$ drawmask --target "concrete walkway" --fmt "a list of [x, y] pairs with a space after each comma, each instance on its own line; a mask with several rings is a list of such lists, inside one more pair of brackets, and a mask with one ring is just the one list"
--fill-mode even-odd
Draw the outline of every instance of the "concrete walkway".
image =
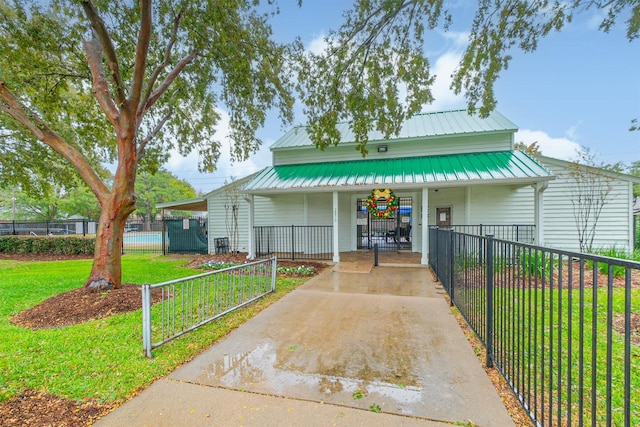
[[479, 426], [509, 426], [514, 424], [473, 352], [427, 269], [412, 267], [355, 267], [345, 263], [324, 271], [262, 312], [195, 359], [154, 384], [98, 422], [97, 426], [437, 426], [472, 423]]

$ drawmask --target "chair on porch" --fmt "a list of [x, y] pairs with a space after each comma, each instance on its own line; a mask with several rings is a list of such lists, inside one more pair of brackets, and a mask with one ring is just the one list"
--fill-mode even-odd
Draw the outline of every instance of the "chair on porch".
[[387, 241], [391, 237], [396, 244], [398, 241], [398, 236], [402, 241], [403, 237], [406, 242], [410, 242], [411, 237], [410, 235], [411, 229], [411, 225], [406, 226], [402, 226], [396, 229], [387, 231], [385, 234], [385, 241], [389, 242]]

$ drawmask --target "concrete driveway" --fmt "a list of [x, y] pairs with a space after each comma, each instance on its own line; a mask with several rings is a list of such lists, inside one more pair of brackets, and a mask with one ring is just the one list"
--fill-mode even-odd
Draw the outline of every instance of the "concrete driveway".
[[470, 422], [480, 426], [507, 426], [513, 424], [501, 400], [486, 375], [427, 269], [414, 267], [372, 267], [369, 272], [345, 267], [329, 268], [271, 306], [192, 361], [158, 382], [102, 420], [98, 425], [425, 425], [441, 425]]

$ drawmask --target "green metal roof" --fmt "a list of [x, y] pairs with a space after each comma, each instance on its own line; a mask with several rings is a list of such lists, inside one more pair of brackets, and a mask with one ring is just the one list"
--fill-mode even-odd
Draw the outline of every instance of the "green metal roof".
[[[381, 132], [373, 131], [369, 133], [369, 141], [391, 141], [401, 139], [421, 138], [454, 135], [473, 134], [483, 132], [517, 131], [517, 126], [498, 112], [494, 111], [486, 118], [468, 114], [467, 110], [455, 110], [439, 112], [417, 114], [404, 122], [399, 134], [386, 139]], [[286, 148], [311, 146], [315, 145], [310, 139], [303, 125], [292, 129], [275, 142], [271, 147], [272, 150]], [[341, 143], [348, 143], [356, 141], [354, 135], [349, 127], [349, 123], [338, 123], [337, 128], [341, 135]]]
[[522, 151], [502, 151], [494, 152], [372, 160], [365, 160], [273, 166], [264, 169], [244, 187], [244, 192], [255, 193], [302, 190], [330, 190], [369, 189], [384, 186], [392, 186], [399, 188], [496, 183], [530, 183], [553, 179], [552, 174], [532, 158]]

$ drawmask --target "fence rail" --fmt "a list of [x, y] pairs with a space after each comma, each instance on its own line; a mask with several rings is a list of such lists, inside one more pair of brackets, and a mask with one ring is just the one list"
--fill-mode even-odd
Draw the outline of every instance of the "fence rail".
[[532, 244], [535, 242], [535, 225], [529, 224], [510, 224], [506, 225], [478, 224], [476, 225], [451, 225], [449, 228], [457, 232], [482, 236], [490, 234], [494, 236], [494, 238], [499, 239]]
[[142, 286], [142, 310], [143, 346], [146, 357], [152, 357], [152, 350], [171, 340], [180, 336], [249, 303], [275, 290], [277, 258], [273, 258], [254, 262], [184, 278], [156, 284], [146, 284]]
[[495, 364], [507, 381], [534, 422], [541, 426], [608, 425], [631, 426], [640, 425], [640, 348], [637, 325], [640, 308], [640, 263], [599, 256], [563, 251], [447, 230], [430, 229], [430, 264], [456, 306], [485, 346], [488, 366]]
[[331, 259], [333, 252], [333, 226], [292, 226], [258, 226], [254, 227], [254, 231], [256, 251], [256, 256], [260, 257], [264, 256], [275, 255], [281, 258], [294, 259]]

